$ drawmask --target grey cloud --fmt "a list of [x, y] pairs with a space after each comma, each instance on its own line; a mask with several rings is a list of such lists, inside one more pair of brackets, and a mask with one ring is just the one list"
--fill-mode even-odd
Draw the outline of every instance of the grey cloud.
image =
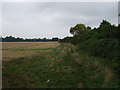
[[70, 3], [66, 2], [58, 2], [60, 3], [54, 2], [45, 2], [47, 3], [39, 2], [22, 2], [16, 3], [10, 2], [12, 3], [3, 3], [3, 9], [2, 7], [3, 17], [3, 36], [10, 35], [18, 36], [23, 37], [46, 37], [50, 38], [54, 36], [57, 36], [61, 38], [67, 36], [65, 35], [70, 35], [68, 29], [69, 31], [69, 28], [77, 24], [77, 23], [81, 23], [94, 27], [99, 25], [100, 21], [104, 19], [109, 21], [112, 23], [117, 24], [118, 17], [117, 16], [117, 3], [111, 2], [112, 3], [107, 2], [97, 3], [99, 2], [93, 3], [88, 3], [90, 2], [85, 3], [79, 2], [79, 3], [74, 2]]
[[118, 7], [119, 16], [118, 20], [118, 24], [120, 24], [120, 2], [119, 0]]

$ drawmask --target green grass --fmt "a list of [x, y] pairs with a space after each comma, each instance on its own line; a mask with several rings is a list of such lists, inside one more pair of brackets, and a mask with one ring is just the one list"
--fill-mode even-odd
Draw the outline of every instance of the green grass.
[[31, 51], [36, 50], [50, 50], [54, 48], [44, 48], [42, 49], [8, 49], [6, 50], [15, 51], [30, 51], [33, 50]]
[[[103, 63], [101, 59], [96, 57], [90, 56], [81, 52], [78, 53], [75, 47], [69, 44], [64, 44], [54, 49], [53, 48], [51, 52], [41, 53], [43, 54], [39, 53], [35, 55], [28, 59], [29, 58], [19, 58], [15, 60], [7, 62], [3, 62], [3, 84], [3, 88], [79, 88], [77, 87], [82, 88], [114, 88], [118, 87], [118, 81], [113, 72], [110, 70], [107, 72], [104, 70], [109, 68]], [[113, 76], [108, 78], [108, 79], [112, 79], [110, 81], [106, 82], [105, 81], [107, 80], [106, 77], [108, 73], [112, 72]], [[46, 81], [50, 80], [49, 81], [49, 82]]]

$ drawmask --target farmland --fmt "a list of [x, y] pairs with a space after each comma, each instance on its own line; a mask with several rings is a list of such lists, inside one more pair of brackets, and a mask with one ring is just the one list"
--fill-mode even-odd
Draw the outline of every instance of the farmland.
[[53, 48], [57, 47], [59, 44], [56, 42], [3, 42], [2, 45], [2, 51], [3, 49], [2, 54], [2, 59], [3, 61], [7, 61], [12, 60], [18, 58], [27, 57], [28, 58], [37, 53], [40, 53], [48, 51]]
[[33, 42], [29, 43], [25, 42], [27, 43], [3, 43], [3, 56], [2, 75], [2, 84], [3, 88], [92, 88], [90, 87], [99, 88], [106, 88], [108, 87], [113, 88], [118, 87], [118, 80], [116, 76], [112, 70], [106, 65], [101, 58], [94, 57], [83, 53], [82, 52], [78, 52], [76, 47], [70, 44], [60, 44], [56, 42], [42, 42], [36, 43], [38, 42], [31, 43]]

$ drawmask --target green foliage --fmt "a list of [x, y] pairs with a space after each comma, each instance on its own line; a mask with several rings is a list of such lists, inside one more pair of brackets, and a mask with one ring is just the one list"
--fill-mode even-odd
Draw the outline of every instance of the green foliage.
[[[118, 25], [118, 27], [114, 25], [111, 25], [108, 21], [104, 20], [103, 20], [98, 28], [91, 29], [88, 25], [86, 29], [86, 26], [83, 24], [77, 24], [74, 28], [73, 26], [70, 30], [70, 32], [75, 35], [70, 39], [69, 38], [69, 43], [71, 43], [75, 45], [79, 45], [79, 49], [80, 48], [85, 51], [91, 53], [92, 55], [100, 57], [105, 58], [111, 61], [112, 60], [118, 61], [118, 50], [119, 52], [118, 43], [119, 38], [120, 40], [119, 32], [120, 27]], [[63, 38], [63, 42], [67, 42], [67, 38], [65, 41]], [[76, 33], [77, 31], [77, 35]], [[82, 29], [83, 28], [85, 29]]]
[[79, 34], [82, 32], [80, 31], [87, 30], [86, 26], [83, 24], [78, 24], [75, 26], [70, 28], [70, 33], [74, 35]]
[[84, 50], [86, 52], [88, 52], [95, 56], [102, 57], [103, 58], [107, 58], [105, 59], [112, 61], [110, 60], [114, 60], [118, 61], [118, 50], [119, 52], [118, 47], [118, 40], [114, 39], [111, 39], [108, 38], [104, 39], [90, 39], [83, 42], [78, 45], [79, 47], [79, 49]]
[[91, 30], [91, 27], [89, 26], [87, 26], [87, 30]]
[[71, 43], [72, 39], [72, 37], [65, 37], [65, 38], [60, 40], [61, 43]]
[[[85, 30], [81, 31], [80, 30], [82, 29], [78, 30], [81, 32], [80, 33], [74, 34], [74, 30], [77, 30], [72, 27], [73, 33], [71, 34], [75, 35], [70, 39], [72, 40], [68, 42], [71, 43], [75, 45], [77, 45], [79, 51], [81, 51], [81, 50], [85, 52], [89, 53], [94, 56], [96, 56], [102, 58], [111, 63], [111, 67], [113, 65], [112, 70], [113, 68], [118, 75], [119, 75], [120, 68], [119, 70], [120, 64], [120, 59], [119, 61], [120, 53], [120, 48], [118, 44], [118, 43], [120, 39], [120, 24], [119, 26], [111, 25], [112, 24], [105, 20], [103, 20], [100, 24], [98, 28], [94, 28], [92, 29], [89, 27], [88, 26]], [[112, 63], [112, 62], [118, 63], [115, 67]], [[77, 24], [75, 27], [77, 26], [79, 28]]]

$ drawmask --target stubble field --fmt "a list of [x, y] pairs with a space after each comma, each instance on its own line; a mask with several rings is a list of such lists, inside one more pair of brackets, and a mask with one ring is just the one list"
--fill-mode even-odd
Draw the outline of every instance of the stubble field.
[[2, 61], [7, 61], [12, 60], [17, 58], [21, 58], [25, 57], [28, 58], [37, 53], [40, 53], [47, 52], [56, 47], [59, 45], [57, 42], [3, 42], [2, 45]]

